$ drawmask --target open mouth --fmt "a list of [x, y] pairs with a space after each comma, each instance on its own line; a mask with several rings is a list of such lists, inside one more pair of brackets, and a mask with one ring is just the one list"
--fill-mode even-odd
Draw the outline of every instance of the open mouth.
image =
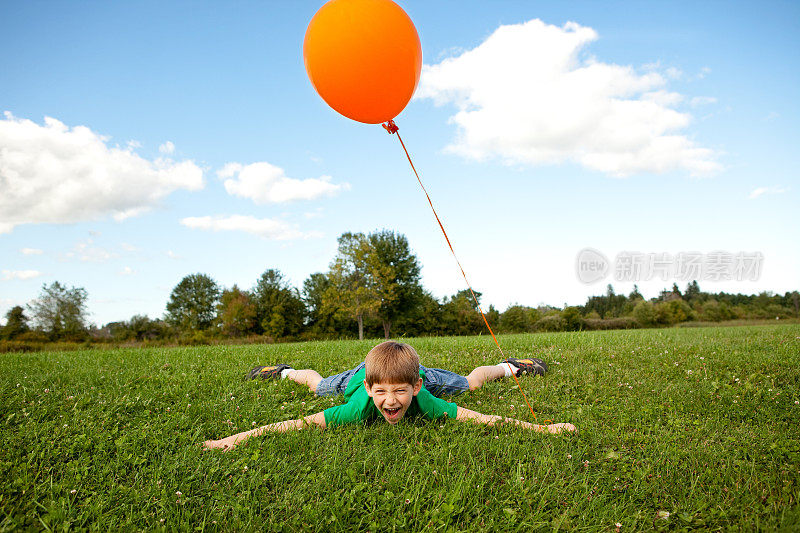
[[396, 407], [398, 408], [385, 408], [384, 411], [385, 412], [387, 417], [390, 418], [394, 418], [398, 415], [400, 411], [400, 407]]

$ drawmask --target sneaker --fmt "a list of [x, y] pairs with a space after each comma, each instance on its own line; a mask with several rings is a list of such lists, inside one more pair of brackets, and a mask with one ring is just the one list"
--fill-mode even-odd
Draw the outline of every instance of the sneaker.
[[548, 368], [546, 364], [543, 360], [534, 358], [522, 359], [509, 358], [502, 361], [502, 363], [510, 363], [513, 365], [518, 367], [517, 376], [525, 374], [540, 375], [544, 375]]
[[260, 377], [264, 379], [279, 379], [282, 371], [291, 367], [290, 365], [281, 363], [273, 366], [258, 366], [254, 368], [247, 374], [246, 378], [251, 380]]

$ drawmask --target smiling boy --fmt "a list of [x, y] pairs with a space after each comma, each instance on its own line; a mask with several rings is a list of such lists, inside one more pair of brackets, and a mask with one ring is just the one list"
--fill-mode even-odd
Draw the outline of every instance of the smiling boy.
[[205, 441], [204, 447], [208, 449], [219, 448], [229, 450], [249, 437], [260, 435], [268, 431], [280, 432], [314, 426], [323, 428], [378, 419], [382, 417], [389, 424], [395, 425], [406, 415], [434, 419], [449, 417], [458, 420], [468, 420], [492, 425], [500, 421], [514, 424], [540, 432], [557, 433], [564, 431], [575, 431], [575, 426], [567, 423], [540, 425], [494, 415], [481, 414], [436, 397], [431, 391], [445, 394], [477, 389], [487, 381], [509, 376], [513, 370], [519, 373], [544, 373], [546, 366], [540, 360], [523, 360], [509, 359], [498, 365], [479, 367], [467, 376], [460, 376], [451, 372], [421, 367], [416, 351], [409, 345], [388, 340], [373, 348], [368, 354], [364, 363], [350, 371], [324, 379], [313, 370], [295, 370], [286, 365], [271, 367], [258, 367], [249, 373], [251, 378], [261, 376], [287, 378], [307, 386], [319, 396], [344, 394], [345, 403], [300, 419], [274, 423], [218, 440]]

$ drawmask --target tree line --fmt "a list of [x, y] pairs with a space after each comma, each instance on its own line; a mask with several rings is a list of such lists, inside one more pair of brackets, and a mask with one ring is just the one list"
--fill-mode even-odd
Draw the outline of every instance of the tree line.
[[[313, 273], [303, 282], [301, 290], [292, 286], [278, 269], [266, 269], [250, 288], [222, 287], [209, 275], [202, 273], [187, 274], [171, 291], [163, 318], [135, 315], [130, 320], [109, 323], [99, 328], [88, 323], [87, 290], [55, 282], [42, 288], [41, 294], [24, 308], [17, 305], [6, 314], [6, 325], [0, 329], [0, 341], [147, 342], [209, 343], [216, 340], [249, 338], [267, 341], [404, 336], [471, 335], [485, 332], [485, 324], [468, 289], [439, 300], [421, 286], [420, 265], [405, 236], [385, 229], [370, 234], [346, 233], [339, 237], [337, 253], [326, 272]], [[585, 305], [564, 307], [511, 305], [502, 313], [490, 305], [485, 315], [493, 330], [503, 333], [587, 330], [669, 326], [689, 321], [716, 322], [738, 319], [797, 318], [800, 314], [798, 291], [777, 295], [766, 292], [754, 295], [703, 292], [694, 280], [682, 292], [676, 284], [650, 299], [644, 299], [635, 285], [630, 295], [617, 294], [609, 284], [604, 295], [589, 297]]]

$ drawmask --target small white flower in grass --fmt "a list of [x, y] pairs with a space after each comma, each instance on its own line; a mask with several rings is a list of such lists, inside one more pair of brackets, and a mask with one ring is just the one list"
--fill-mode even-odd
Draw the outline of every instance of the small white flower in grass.
[[794, 403], [796, 404], [800, 404], [800, 401], [796, 400], [795, 401]]
[[571, 454], [567, 454], [567, 458], [570, 459], [572, 458], [572, 455]]
[[661, 510], [663, 511], [658, 511], [657, 516], [658, 518], [663, 519], [668, 519], [670, 515], [670, 512]]
[[495, 439], [499, 439], [499, 436], [495, 435], [497, 436], [494, 436]]
[[164, 520], [166, 519], [162, 518], [160, 519], [160, 523], [164, 524], [163, 523], [166, 521]]
[[437, 470], [433, 470], [432, 474], [435, 475], [437, 474]]
[[410, 499], [406, 499], [405, 502], [406, 504], [410, 504], [411, 500]]
[[72, 489], [70, 492], [70, 494], [74, 494], [73, 495], [77, 493], [77, 490], [76, 489]]
[[248, 467], [246, 464], [243, 468], [244, 471], [248, 471]]
[[187, 409], [189, 406], [190, 408], [192, 404], [190, 402], [188, 405], [187, 403]]
[[183, 496], [182, 495], [182, 492], [180, 491], [176, 491], [175, 495], [179, 497]]
[[44, 391], [44, 393], [48, 393], [50, 392], [49, 388], [45, 388]]
[[256, 422], [254, 420], [252, 423], [252, 426], [256, 426]]

